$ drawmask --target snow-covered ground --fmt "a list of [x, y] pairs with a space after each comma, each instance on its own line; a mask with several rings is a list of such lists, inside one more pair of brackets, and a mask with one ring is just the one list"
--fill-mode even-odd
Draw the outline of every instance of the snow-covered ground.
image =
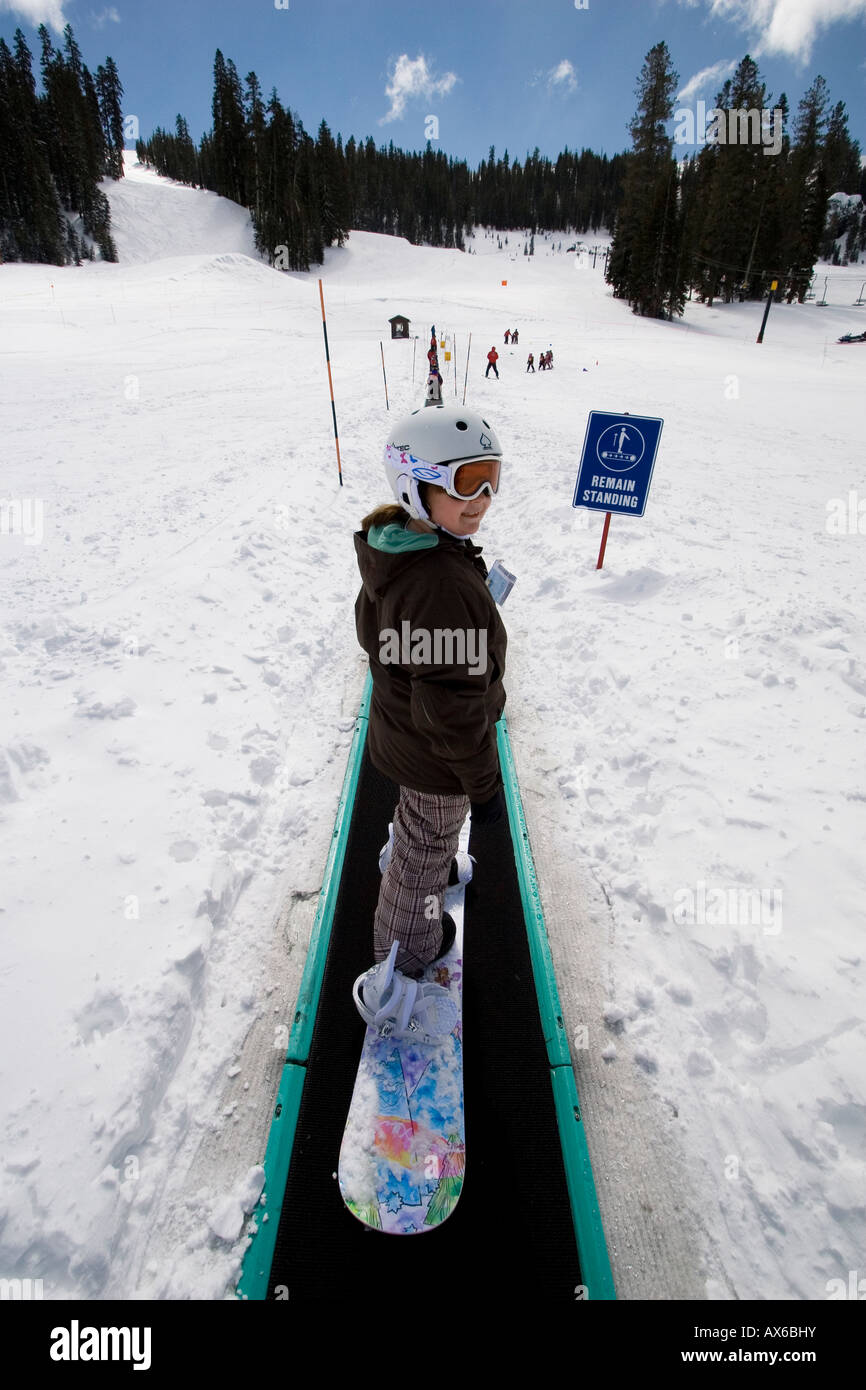
[[[864, 345], [837, 346], [840, 333], [860, 330], [866, 309], [851, 307], [866, 269], [829, 269], [828, 307], [775, 305], [759, 348], [760, 306], [689, 306], [682, 323], [643, 322], [611, 298], [600, 269], [538, 237], [533, 259], [478, 233], [475, 257], [361, 233], [327, 254], [324, 283], [345, 486], [338, 482], [316, 275], [280, 275], [260, 262], [242, 209], [139, 170], [128, 155], [128, 180], [108, 186], [121, 264], [0, 269], [3, 440], [0, 663], [0, 1276], [42, 1278], [46, 1298], [222, 1298], [243, 1257], [242, 1209], [253, 1204], [284, 1029], [297, 990], [364, 674], [351, 614], [358, 585], [350, 533], [387, 490], [379, 459], [386, 424], [379, 340], [384, 340], [392, 413], [417, 404], [430, 322], [454, 334], [460, 394], [471, 332], [468, 401], [488, 411], [508, 449], [503, 485], [479, 539], [519, 577], [504, 612], [509, 632], [508, 714], [534, 846], [549, 875], [548, 922], [620, 1296], [826, 1299], [828, 1282], [862, 1266], [866, 1220], [863, 973], [866, 495], [861, 442]], [[587, 414], [590, 408], [663, 416], [665, 423], [646, 517], [613, 517], [604, 570], [595, 569], [602, 519], [570, 505]], [[635, 1259], [629, 1236], [667, 1180], [670, 1218], [685, 1233], [676, 1277]], [[387, 318], [402, 311], [420, 338], [412, 382], [413, 343], [389, 341]], [[527, 376], [525, 358], [551, 344], [555, 370]], [[500, 350], [500, 381], [482, 375], [491, 342]], [[640, 1115], [625, 1149], [615, 1125]], [[579, 916], [558, 911], [558, 895], [584, 904]], [[520, 328], [520, 348], [504, 347], [504, 328]]]

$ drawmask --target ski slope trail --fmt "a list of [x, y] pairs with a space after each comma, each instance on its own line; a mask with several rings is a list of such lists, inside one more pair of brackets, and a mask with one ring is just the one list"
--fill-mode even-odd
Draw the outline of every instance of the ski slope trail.
[[[393, 413], [420, 403], [429, 324], [447, 333], [446, 396], [462, 390], [470, 332], [467, 402], [489, 413], [506, 448], [502, 487], [478, 541], [518, 576], [504, 613], [509, 633], [509, 722], [619, 1297], [820, 1300], [857, 1265], [864, 1245], [862, 859], [866, 649], [862, 600], [863, 511], [854, 468], [863, 394], [861, 357], [835, 339], [857, 328], [859, 268], [829, 268], [828, 307], [773, 305], [763, 346], [754, 345], [762, 306], [689, 306], [677, 324], [635, 319], [569, 238], [536, 236], [534, 257], [477, 231], [470, 255], [358, 232], [313, 274], [276, 274], [257, 255], [245, 210], [159, 178], [127, 161], [128, 180], [110, 187], [118, 265], [2, 266], [4, 489], [0, 816], [3, 828], [0, 960], [0, 1275], [43, 1277], [46, 1298], [224, 1298], [239, 1270], [284, 1043], [306, 950], [364, 672], [351, 614], [358, 586], [350, 534], [387, 491], [380, 459], [386, 425], [381, 340]], [[604, 570], [594, 569], [602, 521], [570, 506], [588, 409], [661, 415], [666, 421], [645, 518], [613, 517]], [[323, 350], [317, 278], [323, 278], [343, 470], [339, 483]], [[422, 347], [391, 342], [387, 320], [406, 313]], [[551, 346], [555, 370], [527, 375], [526, 358]], [[499, 350], [499, 381], [482, 375], [491, 344]]]

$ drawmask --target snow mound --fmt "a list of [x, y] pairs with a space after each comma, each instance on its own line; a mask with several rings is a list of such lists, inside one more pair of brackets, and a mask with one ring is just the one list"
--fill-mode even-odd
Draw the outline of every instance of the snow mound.
[[247, 210], [212, 192], [183, 185], [159, 175], [139, 164], [134, 151], [124, 151], [124, 178], [118, 181], [106, 180], [101, 185], [111, 204], [112, 232], [120, 263], [130, 265], [188, 255], [242, 256], [261, 261], [255, 246], [253, 228]]

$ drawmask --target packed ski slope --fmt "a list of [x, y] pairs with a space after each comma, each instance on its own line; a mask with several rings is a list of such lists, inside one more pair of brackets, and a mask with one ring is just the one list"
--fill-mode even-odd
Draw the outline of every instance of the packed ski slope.
[[[620, 1297], [824, 1299], [861, 1264], [866, 1234], [863, 947], [866, 646], [862, 448], [863, 347], [835, 345], [866, 313], [851, 306], [866, 270], [829, 270], [828, 306], [773, 306], [764, 345], [754, 345], [761, 308], [689, 306], [682, 323], [641, 322], [610, 296], [599, 267], [538, 237], [533, 259], [478, 233], [471, 256], [361, 233], [327, 255], [324, 280], [345, 486], [338, 481], [316, 275], [278, 275], [259, 260], [241, 208], [146, 174], [129, 160], [127, 181], [109, 186], [120, 265], [2, 267], [4, 460], [0, 650], [0, 1276], [42, 1278], [45, 1298], [225, 1298], [238, 1274], [284, 1039], [301, 971], [365, 668], [353, 635], [353, 529], [387, 490], [379, 459], [386, 422], [379, 341], [383, 339], [392, 413], [420, 403], [430, 322], [454, 334], [460, 395], [471, 331], [467, 401], [488, 411], [507, 448], [504, 483], [478, 540], [519, 577], [507, 604], [509, 716]], [[663, 416], [665, 424], [646, 518], [613, 517], [604, 570], [595, 569], [602, 520], [570, 505], [589, 408]], [[420, 340], [413, 376], [413, 342], [389, 342], [387, 319], [405, 312]], [[555, 370], [527, 376], [526, 355], [551, 346]], [[500, 381], [482, 376], [490, 344], [498, 346]]]

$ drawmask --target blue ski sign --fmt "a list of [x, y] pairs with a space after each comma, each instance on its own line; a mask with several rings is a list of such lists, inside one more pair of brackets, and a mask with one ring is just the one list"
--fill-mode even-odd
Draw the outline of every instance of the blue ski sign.
[[572, 507], [584, 507], [594, 510], [640, 516], [644, 514], [663, 421], [659, 418], [591, 411], [588, 420]]

